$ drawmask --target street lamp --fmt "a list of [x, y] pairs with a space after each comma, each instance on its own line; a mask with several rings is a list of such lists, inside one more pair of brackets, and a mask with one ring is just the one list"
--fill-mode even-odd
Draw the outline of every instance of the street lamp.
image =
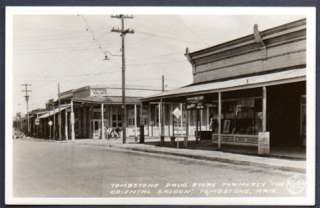
[[109, 54], [111, 56], [122, 56], [118, 54], [114, 54], [109, 51], [104, 51], [104, 60], [110, 60], [110, 59], [108, 55]]

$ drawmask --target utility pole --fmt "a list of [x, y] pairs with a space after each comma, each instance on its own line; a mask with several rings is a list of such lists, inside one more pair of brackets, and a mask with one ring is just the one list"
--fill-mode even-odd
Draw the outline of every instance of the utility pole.
[[124, 26], [124, 20], [127, 19], [132, 19], [133, 17], [134, 16], [125, 15], [121, 14], [119, 15], [112, 15], [111, 18], [117, 18], [121, 20], [121, 28], [112, 28], [111, 32], [115, 32], [120, 33], [121, 38], [122, 42], [122, 46], [121, 50], [122, 54], [122, 124], [123, 140], [123, 144], [127, 143], [126, 142], [126, 129], [127, 125], [126, 112], [125, 90], [125, 37], [127, 33], [134, 33], [134, 30], [130, 29], [125, 29]]
[[162, 92], [166, 91], [165, 90], [165, 79], [163, 74], [162, 76]]
[[58, 118], [59, 132], [59, 136], [58, 140], [61, 140], [62, 138], [62, 134], [61, 123], [62, 125], [61, 116], [61, 111], [60, 107], [61, 103], [60, 100], [60, 84], [58, 81], [58, 112], [59, 110]]
[[29, 112], [29, 97], [30, 97], [28, 93], [32, 91], [27, 88], [32, 86], [30, 85], [32, 84], [28, 84], [26, 83], [21, 85], [24, 87], [24, 90], [21, 91], [25, 93], [25, 97], [24, 95], [26, 103], [26, 107], [27, 123], [27, 132], [29, 136], [30, 132], [30, 127]]

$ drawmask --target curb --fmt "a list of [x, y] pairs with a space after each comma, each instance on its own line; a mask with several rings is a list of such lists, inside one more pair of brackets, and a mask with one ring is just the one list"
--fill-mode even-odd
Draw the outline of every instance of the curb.
[[277, 170], [295, 172], [301, 173], [305, 173], [306, 172], [304, 168], [300, 168], [287, 166], [280, 166], [261, 163], [242, 160], [233, 160], [226, 158], [216, 157], [212, 156], [192, 155], [181, 153], [169, 152], [153, 149], [145, 149], [133, 147], [123, 147], [116, 145], [109, 144], [108, 147], [114, 148], [125, 149], [140, 152], [155, 153], [165, 155], [170, 155], [183, 157], [202, 160], [213, 161], [214, 161], [233, 164], [238, 165], [245, 165], [259, 167], [277, 169]]

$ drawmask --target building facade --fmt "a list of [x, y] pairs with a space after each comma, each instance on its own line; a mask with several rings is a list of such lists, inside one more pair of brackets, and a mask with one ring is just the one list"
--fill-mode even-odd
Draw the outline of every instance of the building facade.
[[[86, 138], [101, 139], [112, 137], [121, 137], [122, 117], [122, 96], [109, 96], [107, 87], [103, 86], [86, 86], [80, 88], [67, 91], [60, 93], [60, 98], [53, 100], [49, 100], [46, 106], [46, 111], [37, 117], [39, 121], [34, 128], [39, 129], [33, 136], [42, 138], [70, 140]], [[140, 102], [141, 97], [126, 96], [127, 122], [127, 135], [137, 137], [138, 135], [138, 127], [140, 120], [141, 107]]]
[[157, 133], [159, 137], [182, 135], [187, 138], [194, 135], [197, 139], [211, 139], [220, 149], [222, 145], [234, 145], [255, 146], [263, 148], [260, 153], [268, 153], [272, 147], [281, 146], [294, 146], [305, 147], [306, 139], [306, 20], [302, 19], [262, 31], [254, 24], [252, 34], [211, 47], [192, 52], [187, 49], [185, 55], [192, 66], [193, 83], [175, 90], [144, 98], [143, 103], [151, 108], [150, 123], [157, 127]]

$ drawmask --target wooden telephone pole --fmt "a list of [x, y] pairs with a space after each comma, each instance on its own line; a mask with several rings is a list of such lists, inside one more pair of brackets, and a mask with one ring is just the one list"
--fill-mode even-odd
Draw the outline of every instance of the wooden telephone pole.
[[32, 84], [28, 84], [26, 83], [21, 85], [24, 87], [24, 90], [21, 91], [25, 93], [25, 95], [26, 107], [27, 123], [27, 131], [29, 137], [30, 131], [30, 126], [29, 111], [29, 101], [30, 95], [28, 93], [32, 91], [27, 88], [32, 86], [30, 85]]
[[119, 15], [112, 15], [111, 18], [117, 18], [121, 20], [121, 28], [112, 28], [111, 32], [115, 32], [120, 33], [121, 38], [122, 42], [122, 46], [121, 50], [122, 54], [122, 125], [123, 139], [123, 143], [126, 143], [126, 129], [127, 125], [126, 112], [125, 90], [125, 68], [126, 70], [125, 63], [125, 38], [126, 34], [131, 33], [131, 34], [134, 33], [134, 30], [130, 29], [125, 29], [124, 26], [124, 20], [127, 19], [132, 19], [133, 17], [134, 16], [130, 16], [121, 14]]

